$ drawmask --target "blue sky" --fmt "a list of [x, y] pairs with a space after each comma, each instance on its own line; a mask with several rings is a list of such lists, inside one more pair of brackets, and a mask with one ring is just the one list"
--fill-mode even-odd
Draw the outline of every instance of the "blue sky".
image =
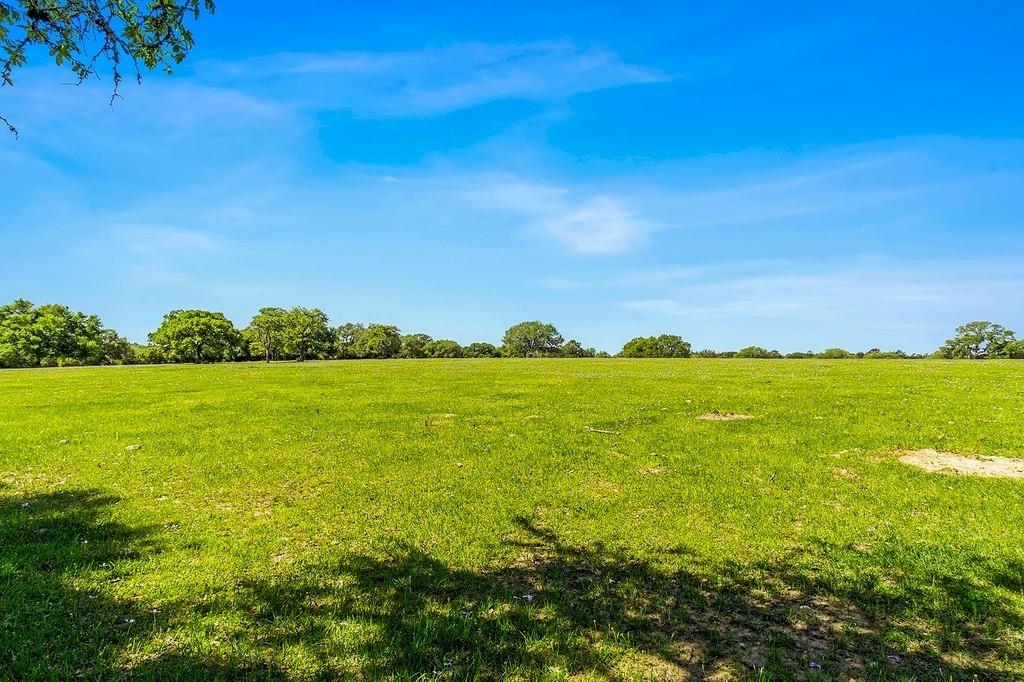
[[69, 86], [70, 75], [37, 61], [0, 92], [0, 111], [19, 126], [21, 138], [0, 137], [0, 298], [60, 302], [100, 315], [107, 324], [140, 342], [172, 308], [199, 307], [221, 310], [242, 327], [260, 306], [317, 306], [334, 321], [386, 321], [440, 338], [498, 341], [507, 325], [527, 318], [553, 321], [565, 335], [613, 352], [631, 336], [678, 332], [697, 346], [725, 349], [755, 344], [791, 351], [837, 346], [931, 351], [965, 320], [992, 319], [1024, 333], [1024, 51], [1018, 38], [1024, 11], [1018, 3], [813, 3], [755, 8], [749, 3], [432, 4], [308, 3], [289, 13], [279, 3], [221, 0], [216, 16], [200, 20], [194, 54], [171, 78], [152, 73], [109, 108], [110, 82]]

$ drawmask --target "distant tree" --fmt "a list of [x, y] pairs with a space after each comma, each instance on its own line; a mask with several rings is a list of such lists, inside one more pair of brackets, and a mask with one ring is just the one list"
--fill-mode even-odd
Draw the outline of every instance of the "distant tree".
[[131, 364], [134, 360], [133, 346], [128, 340], [122, 337], [115, 331], [111, 329], [102, 329], [100, 336], [100, 342], [101, 352], [104, 364]]
[[817, 355], [817, 357], [823, 359], [848, 359], [854, 357], [853, 354], [846, 350], [841, 348], [827, 348]]
[[464, 357], [471, 358], [495, 358], [500, 357], [500, 350], [491, 343], [483, 342], [474, 342], [464, 348]]
[[103, 325], [97, 316], [72, 311], [66, 306], [53, 304], [39, 306], [36, 310], [36, 320], [34, 325], [38, 346], [36, 352], [42, 364], [52, 365], [75, 364], [99, 364], [103, 359], [102, 335]]
[[[0, 4], [0, 86], [13, 86], [13, 70], [25, 65], [32, 48], [39, 47], [46, 51], [58, 66], [67, 65], [80, 83], [101, 75], [100, 64], [105, 63], [112, 73], [114, 98], [124, 77], [122, 70], [127, 63], [135, 80], [140, 81], [142, 70], [161, 67], [168, 72], [184, 59], [193, 46], [193, 37], [186, 23], [189, 18], [197, 19], [203, 10], [212, 13], [215, 9], [213, 0], [150, 0], [145, 3], [131, 0], [2, 0]], [[16, 135], [15, 126], [0, 115], [0, 120]]]
[[876, 348], [873, 348], [863, 354], [863, 358], [868, 359], [903, 359], [909, 357], [902, 350], [890, 351], [882, 351]]
[[321, 358], [326, 356], [330, 350], [332, 339], [332, 333], [328, 324], [327, 314], [318, 309], [312, 308], [295, 307], [285, 313], [283, 320], [283, 331], [282, 335], [284, 351], [302, 361], [311, 358]]
[[654, 337], [635, 337], [624, 344], [619, 354], [620, 357], [633, 358], [641, 358], [654, 357], [653, 352]]
[[718, 357], [718, 353], [712, 349], [702, 349], [696, 353], [697, 357], [704, 358], [714, 358]]
[[656, 338], [657, 347], [661, 357], [672, 358], [689, 358], [692, 352], [691, 343], [684, 341], [679, 335], [663, 334]]
[[426, 345], [433, 341], [433, 340], [428, 334], [415, 334], [403, 335], [401, 338], [401, 345], [399, 353], [399, 358], [406, 358], [411, 359], [428, 357], [424, 349]]
[[599, 351], [595, 353], [594, 357], [597, 358], [609, 358], [612, 356], [606, 351]]
[[1024, 359], [1024, 340], [1015, 340], [1008, 343], [1003, 350], [1003, 356], [1012, 359]]
[[165, 357], [172, 362], [196, 362], [227, 360], [234, 359], [240, 350], [241, 335], [231, 322], [222, 313], [191, 309], [189, 310], [175, 310], [166, 314], [159, 328], [149, 335], [150, 343], [160, 347]]
[[36, 359], [29, 357], [30, 342], [34, 307], [28, 300], [18, 299], [13, 302], [0, 307], [0, 367], [23, 367], [35, 364]]
[[738, 358], [769, 359], [771, 356], [770, 351], [764, 348], [757, 346], [748, 346], [737, 351], [734, 356]]
[[558, 355], [563, 342], [563, 338], [552, 324], [544, 323], [537, 321], [525, 321], [510, 327], [506, 332], [503, 339], [503, 354], [509, 357], [549, 357]]
[[366, 327], [358, 323], [346, 323], [339, 326], [334, 330], [335, 342], [335, 356], [340, 359], [353, 359], [358, 357], [356, 350], [356, 345], [359, 339], [366, 331]]
[[366, 329], [355, 341], [352, 349], [357, 357], [364, 358], [379, 359], [396, 358], [401, 350], [401, 336], [397, 327], [393, 325], [377, 324], [371, 324]]
[[620, 356], [634, 358], [687, 358], [691, 356], [691, 345], [677, 335], [663, 334], [659, 336], [639, 337], [630, 340], [623, 346]]
[[985, 321], [974, 321], [957, 328], [955, 336], [947, 341], [940, 350], [944, 358], [955, 359], [982, 359], [1003, 357], [1006, 346], [1014, 341], [1014, 333], [1000, 325]]
[[424, 347], [424, 351], [427, 357], [434, 358], [459, 358], [463, 357], [463, 349], [456, 341], [447, 339], [442, 339], [429, 342]]
[[255, 356], [261, 356], [268, 362], [279, 356], [285, 343], [285, 332], [287, 321], [287, 313], [284, 309], [277, 307], [263, 307], [252, 318], [248, 327], [243, 333], [250, 346], [250, 352]]
[[146, 345], [132, 344], [132, 350], [133, 362], [136, 364], [162, 364], [167, 362], [167, 358], [160, 346], [152, 345]]
[[811, 351], [807, 351], [805, 352], [795, 352], [789, 353], [784, 356], [787, 359], [807, 359], [814, 358], [815, 354]]
[[99, 364], [105, 361], [104, 341], [108, 337], [99, 317], [74, 311], [65, 306], [53, 304], [34, 306], [28, 301], [21, 299], [0, 307], [0, 367], [60, 366], [74, 364]]
[[586, 348], [578, 340], [572, 339], [564, 343], [560, 351], [560, 356], [571, 358], [591, 358], [596, 356], [596, 350], [593, 348]]

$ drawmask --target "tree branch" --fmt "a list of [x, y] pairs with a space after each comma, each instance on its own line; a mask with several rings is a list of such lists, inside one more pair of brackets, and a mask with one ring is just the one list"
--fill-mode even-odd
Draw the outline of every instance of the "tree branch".
[[[137, 82], [141, 83], [143, 70], [160, 67], [169, 72], [186, 57], [195, 42], [186, 24], [187, 18], [198, 19], [204, 10], [212, 14], [215, 10], [214, 0], [151, 0], [141, 7], [139, 2], [120, 0], [72, 0], [54, 1], [32, 0], [0, 1], [0, 54], [6, 55], [0, 63], [0, 86], [13, 86], [13, 71], [26, 64], [29, 50], [34, 46], [45, 48], [59, 67], [66, 62], [80, 84], [92, 77], [101, 78], [99, 64], [104, 61], [109, 65], [113, 86], [110, 105], [119, 97], [123, 62], [130, 61]], [[0, 120], [17, 136], [17, 128], [7, 119], [0, 116]]]

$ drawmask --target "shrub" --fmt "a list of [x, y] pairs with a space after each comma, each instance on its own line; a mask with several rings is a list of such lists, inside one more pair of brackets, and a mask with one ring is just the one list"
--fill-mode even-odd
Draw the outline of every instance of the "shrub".
[[385, 359], [397, 357], [401, 347], [401, 337], [398, 329], [395, 325], [371, 324], [365, 330], [355, 341], [351, 347], [356, 357], [375, 359]]
[[401, 345], [398, 357], [410, 359], [428, 357], [424, 348], [434, 340], [428, 334], [410, 334], [401, 336]]
[[491, 343], [483, 342], [474, 342], [464, 348], [464, 357], [471, 358], [495, 358], [500, 357], [500, 350]]
[[161, 347], [153, 345], [140, 345], [136, 344], [132, 346], [133, 363], [138, 364], [162, 364], [167, 362], [166, 355]]
[[463, 350], [460, 344], [453, 340], [445, 339], [433, 341], [426, 344], [423, 349], [426, 357], [435, 358], [459, 358], [463, 357]]
[[1004, 349], [1004, 357], [1015, 359], [1024, 359], [1024, 340], [1014, 340], [1006, 345]]
[[770, 350], [757, 346], [748, 346], [735, 353], [735, 357], [740, 358], [767, 359], [772, 357]]
[[677, 335], [663, 334], [659, 336], [641, 337], [634, 338], [624, 344], [620, 353], [620, 357], [635, 358], [688, 358], [691, 354], [691, 345]]
[[853, 354], [846, 350], [841, 348], [827, 348], [816, 356], [822, 359], [846, 359], [854, 357]]

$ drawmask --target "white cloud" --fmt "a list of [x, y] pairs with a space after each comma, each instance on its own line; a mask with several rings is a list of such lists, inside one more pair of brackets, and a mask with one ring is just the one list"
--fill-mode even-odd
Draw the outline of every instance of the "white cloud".
[[640, 221], [630, 212], [623, 207], [618, 200], [605, 196], [599, 196], [587, 200], [559, 215], [544, 219], [542, 223], [549, 233], [575, 252], [590, 255], [616, 254], [626, 250], [634, 244], [646, 230]]
[[399, 52], [282, 53], [234, 61], [206, 61], [196, 67], [200, 76], [222, 82], [274, 83], [276, 89], [290, 90], [294, 100], [317, 106], [335, 106], [366, 115], [395, 117], [432, 115], [469, 107], [489, 101], [514, 98], [545, 102], [562, 101], [573, 95], [624, 85], [668, 81], [668, 76], [653, 69], [627, 64], [611, 51], [597, 47], [581, 47], [569, 42], [541, 42], [520, 44], [493, 44], [471, 43]]
[[628, 208], [623, 199], [605, 194], [591, 194], [584, 188], [572, 191], [566, 188], [514, 180], [499, 180], [481, 188], [472, 190], [466, 195], [484, 209], [519, 216], [525, 220], [525, 226], [556, 240], [572, 252], [584, 255], [607, 255], [625, 252], [644, 238], [651, 226]]

